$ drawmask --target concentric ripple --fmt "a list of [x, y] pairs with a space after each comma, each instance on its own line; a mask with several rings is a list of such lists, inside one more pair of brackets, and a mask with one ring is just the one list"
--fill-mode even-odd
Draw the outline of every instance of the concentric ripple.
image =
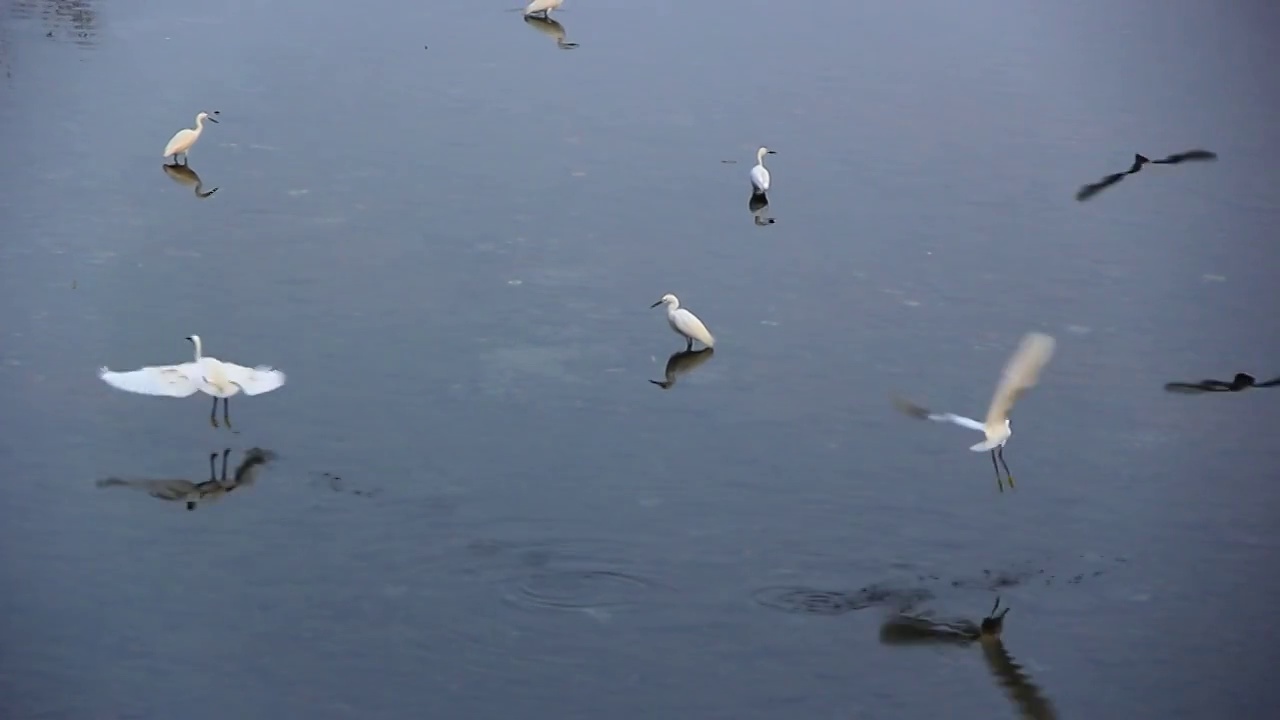
[[809, 587], [781, 586], [763, 588], [753, 593], [754, 600], [764, 606], [790, 613], [820, 615], [838, 615], [875, 606], [887, 605], [902, 609], [906, 609], [933, 598], [933, 593], [921, 588], [895, 588], [878, 585], [870, 585], [854, 591], [823, 590]]

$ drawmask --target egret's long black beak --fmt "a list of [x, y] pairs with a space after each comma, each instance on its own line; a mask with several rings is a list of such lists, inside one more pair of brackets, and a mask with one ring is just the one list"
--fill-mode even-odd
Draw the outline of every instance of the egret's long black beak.
[[777, 151], [769, 150], [768, 150], [766, 154], [777, 154]]
[[190, 336], [188, 336], [184, 338], [186, 341], [190, 341], [193, 342], [193, 338]]
[[210, 115], [205, 118], [208, 120], [214, 123], [220, 123], [217, 119]]
[[662, 304], [662, 303], [661, 299], [650, 306], [651, 308], [655, 308]]

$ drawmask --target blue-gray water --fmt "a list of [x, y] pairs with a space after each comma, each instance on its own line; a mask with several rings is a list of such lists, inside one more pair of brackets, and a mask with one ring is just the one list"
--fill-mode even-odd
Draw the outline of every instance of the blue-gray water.
[[[1165, 381], [1278, 373], [1276, 64], [1280, 9], [1267, 2], [762, 2], [569, 0], [559, 18], [573, 51], [506, 10], [519, 2], [4, 2], [0, 20], [0, 579], [0, 715], [6, 718], [992, 718], [1027, 712], [976, 647], [887, 645], [878, 640], [885, 604], [841, 613], [840, 600], [874, 584], [940, 615], [980, 618], [999, 593], [1009, 607], [1004, 646], [1062, 718], [1269, 718], [1279, 700], [1276, 635], [1280, 389], [1188, 397], [1162, 392]], [[1018, 489], [1000, 494], [974, 433], [896, 415], [891, 390], [944, 410], [980, 414], [1019, 335], [1034, 328], [1060, 341], [1041, 384], [1019, 402], [1007, 455]], [[230, 402], [235, 433], [209, 427], [207, 395], [175, 400], [113, 391], [95, 372], [187, 360], [192, 332], [215, 357], [287, 371], [281, 391]], [[253, 484], [196, 510], [95, 481], [107, 477], [208, 479], [208, 454], [257, 446], [279, 454]], [[652, 383], [681, 342], [649, 303], [674, 291], [717, 333], [715, 356], [665, 391]], [[202, 110], [221, 112], [189, 157], [211, 195], [202, 200], [161, 170], [164, 141]], [[1196, 147], [1218, 151], [1218, 163], [1149, 167], [1086, 204], [1073, 201], [1076, 188], [1130, 162]], [[769, 226], [755, 225], [746, 175], [760, 144], [775, 148]]]

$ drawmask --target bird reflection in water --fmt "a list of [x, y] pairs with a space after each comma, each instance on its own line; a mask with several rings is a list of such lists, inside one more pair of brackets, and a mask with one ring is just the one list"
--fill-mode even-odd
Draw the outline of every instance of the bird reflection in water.
[[563, 49], [573, 49], [578, 47], [578, 43], [568, 42], [565, 41], [566, 34], [564, 26], [556, 20], [548, 17], [542, 17], [524, 16], [525, 23], [540, 32], [554, 39], [558, 48]]
[[195, 196], [201, 199], [206, 198], [217, 192], [218, 187], [203, 192], [203, 184], [199, 175], [187, 165], [174, 163], [172, 164], [163, 164], [162, 168], [169, 177], [177, 183], [185, 187], [193, 187]]
[[212, 502], [235, 490], [253, 485], [259, 470], [276, 457], [272, 451], [254, 447], [247, 451], [235, 470], [231, 480], [227, 476], [227, 459], [232, 449], [226, 448], [222, 453], [222, 470], [220, 479], [215, 469], [218, 452], [211, 453], [209, 457], [209, 480], [196, 483], [186, 479], [126, 479], [111, 477], [96, 481], [97, 487], [126, 487], [144, 492], [157, 499], [174, 502], [183, 502], [188, 511], [196, 510], [198, 504]]
[[1280, 385], [1280, 377], [1258, 384], [1255, 377], [1246, 373], [1237, 373], [1231, 381], [1225, 381], [1210, 379], [1206, 379], [1196, 383], [1174, 382], [1168, 383], [1163, 387], [1167, 392], [1186, 394], [1199, 394], [1209, 392], [1239, 392], [1249, 388], [1267, 388]]
[[665, 390], [673, 387], [676, 383], [678, 376], [689, 373], [709, 360], [715, 352], [710, 346], [696, 351], [689, 350], [678, 351], [670, 356], [665, 367], [665, 377], [664, 381], [648, 380], [653, 384]]
[[997, 597], [990, 614], [977, 624], [966, 619], [950, 620], [937, 620], [921, 615], [897, 614], [881, 625], [880, 640], [885, 645], [926, 645], [948, 644], [967, 646], [976, 641], [980, 644], [989, 670], [1016, 706], [1020, 717], [1035, 720], [1049, 720], [1058, 718], [1054, 707], [1031, 678], [1012, 657], [1004, 646], [1002, 641], [1003, 621], [1010, 608], [999, 609], [1001, 598]]
[[749, 201], [748, 207], [752, 214], [755, 225], [760, 226], [767, 226], [775, 223], [775, 218], [766, 215], [769, 206], [768, 201], [766, 196], [762, 195], [753, 194]]

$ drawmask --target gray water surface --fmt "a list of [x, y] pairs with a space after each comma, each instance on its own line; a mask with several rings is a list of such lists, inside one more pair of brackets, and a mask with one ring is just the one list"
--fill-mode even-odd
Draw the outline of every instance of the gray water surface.
[[[791, 3], [570, 0], [558, 18], [571, 49], [500, 2], [66, 2], [0, 1], [0, 430], [0, 714], [7, 718], [980, 718], [1034, 716], [1092, 718], [1269, 718], [1280, 701], [1275, 643], [1280, 389], [1187, 397], [1162, 392], [1165, 381], [1280, 373], [1277, 291], [1276, 5], [1257, 1], [1001, 2]], [[1059, 348], [1040, 385], [1019, 402], [1007, 455], [1018, 489], [1001, 493], [972, 433], [894, 414], [890, 391], [943, 410], [981, 414], [1007, 355], [1029, 329], [1054, 334]], [[272, 394], [231, 400], [233, 430], [210, 428], [206, 395], [177, 400], [119, 393], [95, 372], [185, 361], [193, 332], [220, 359], [283, 368], [289, 384]], [[978, 620], [999, 594], [1009, 608], [1002, 654], [965, 645], [880, 643], [879, 626], [894, 606]], [[208, 480], [208, 456], [230, 446], [232, 467], [254, 446], [277, 454], [252, 483], [192, 511], [102, 478]], [[718, 336], [714, 354], [666, 390], [652, 383], [683, 344], [650, 302], [675, 292]], [[1076, 188], [1131, 162], [1196, 147], [1218, 151], [1218, 163], [1148, 168], [1085, 204], [1072, 200]], [[207, 197], [162, 168], [164, 142], [202, 110], [220, 112], [188, 159]], [[759, 144], [776, 149], [767, 225], [749, 210], [747, 173]]]

